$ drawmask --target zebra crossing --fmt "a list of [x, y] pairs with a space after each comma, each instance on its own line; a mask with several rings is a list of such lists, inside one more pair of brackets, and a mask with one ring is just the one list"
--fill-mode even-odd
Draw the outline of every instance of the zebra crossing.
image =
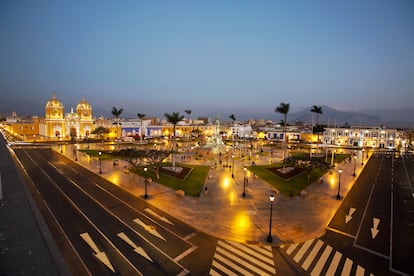
[[303, 269], [311, 275], [352, 275], [363, 276], [366, 272], [363, 267], [355, 263], [350, 259], [320, 239], [314, 239], [301, 243], [293, 244], [281, 247], [284, 252], [289, 256]]
[[249, 245], [228, 241], [223, 241], [219, 240], [216, 248], [209, 274], [213, 276], [218, 275], [275, 275], [276, 273], [271, 246], [259, 246]]

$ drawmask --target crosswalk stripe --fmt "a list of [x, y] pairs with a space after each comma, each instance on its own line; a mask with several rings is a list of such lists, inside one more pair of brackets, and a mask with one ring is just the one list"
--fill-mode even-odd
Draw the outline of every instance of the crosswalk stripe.
[[313, 242], [314, 241], [313, 239], [311, 240], [306, 241], [297, 253], [294, 258], [294, 260], [298, 263], [302, 258], [304, 254], [309, 247]]
[[[251, 273], [245, 270], [238, 265], [231, 261], [225, 258], [220, 255], [216, 254], [215, 257], [217, 259], [241, 274], [246, 275], [251, 275]], [[228, 274], [231, 275], [233, 274]]]
[[[252, 253], [253, 255], [257, 255], [256, 251], [263, 255], [270, 257], [272, 259], [273, 259], [273, 255], [271, 247], [253, 246], [241, 244], [236, 242], [226, 241], [228, 243], [232, 245], [240, 248], [243, 250], [247, 250], [251, 249], [254, 250], [254, 254]], [[262, 257], [261, 255], [260, 257]]]
[[[251, 256], [236, 248], [230, 246], [223, 242], [219, 243], [218, 247], [219, 246], [225, 249], [229, 252], [234, 253], [234, 254], [247, 260], [251, 259]], [[268, 272], [273, 273], [274, 273], [274, 269], [275, 270], [273, 266], [272, 267], [261, 261], [266, 259], [260, 259], [264, 257], [262, 256], [257, 256], [260, 258], [255, 258], [255, 264], [260, 267], [267, 270]]]
[[336, 271], [341, 258], [342, 258], [342, 254], [340, 252], [336, 251], [334, 256], [331, 262], [327, 272], [326, 275], [334, 275]]
[[328, 245], [327, 245], [322, 255], [315, 266], [311, 274], [312, 275], [320, 275], [321, 272], [326, 262], [332, 251], [332, 247]]
[[293, 244], [289, 246], [286, 252], [289, 256], [294, 250], [295, 250], [298, 245], [297, 243], [295, 244]]
[[238, 248], [243, 251], [255, 257], [264, 261], [273, 266], [274, 264], [273, 258], [273, 254], [271, 250], [271, 249], [270, 245], [269, 248], [263, 247], [258, 247], [260, 246], [254, 247], [250, 246], [241, 244], [234, 242], [225, 242], [230, 244], [233, 246]]
[[241, 269], [240, 266], [241, 265], [259, 274], [260, 275], [273, 275], [265, 271], [258, 268], [259, 267], [254, 266], [247, 262], [239, 258], [235, 255], [234, 254], [223, 249], [219, 247], [215, 250], [219, 253], [220, 253], [233, 260], [236, 260], [239, 265], [238, 267], [237, 265], [237, 269]]
[[311, 252], [306, 259], [303, 264], [302, 267], [303, 268], [306, 270], [308, 270], [317, 253], [318, 253], [323, 244], [324, 243], [320, 240], [318, 240], [316, 244], [313, 248]]
[[364, 276], [365, 272], [365, 269], [359, 265], [358, 264], [356, 272], [356, 276]]
[[350, 274], [352, 267], [353, 261], [348, 258], [347, 257], [344, 265], [344, 266], [342, 270], [341, 276], [346, 276], [350, 275]]
[[[224, 266], [217, 262], [213, 260], [213, 264], [212, 262], [213, 267], [217, 268], [218, 269], [222, 272], [228, 275], [233, 276], [237, 276], [237, 274], [228, 269]], [[210, 275], [214, 276], [217, 275], [222, 275], [221, 273], [217, 272], [213, 269], [210, 269]]]

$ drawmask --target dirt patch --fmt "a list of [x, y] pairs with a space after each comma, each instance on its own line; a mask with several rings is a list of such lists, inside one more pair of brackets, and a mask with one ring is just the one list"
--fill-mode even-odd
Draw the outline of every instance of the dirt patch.
[[280, 177], [287, 180], [299, 174], [304, 171], [304, 169], [296, 167], [289, 167], [293, 169], [291, 169], [287, 170], [282, 167], [274, 167], [270, 168], [267, 168], [267, 170]]
[[185, 180], [192, 170], [192, 168], [186, 167], [179, 167], [180, 169], [175, 171], [170, 169], [168, 169], [161, 167], [159, 171], [160, 171], [160, 173], [173, 177], [181, 180]]

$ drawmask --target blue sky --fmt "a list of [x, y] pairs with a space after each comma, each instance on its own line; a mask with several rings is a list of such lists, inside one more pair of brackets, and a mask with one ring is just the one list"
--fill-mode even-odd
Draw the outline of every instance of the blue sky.
[[245, 112], [270, 113], [282, 102], [289, 102], [292, 109], [317, 105], [326, 105], [344, 110], [390, 109], [413, 108], [414, 97], [414, 2], [409, 0], [291, 1], [100, 1], [36, 1], [2, 0], [0, 4], [0, 113], [44, 113], [44, 105], [54, 91], [63, 103], [67, 112], [78, 103], [83, 96], [93, 105], [95, 116], [108, 115], [113, 106], [124, 109], [125, 114], [144, 113], [153, 117], [190, 108], [194, 116], [218, 112], [226, 116]]

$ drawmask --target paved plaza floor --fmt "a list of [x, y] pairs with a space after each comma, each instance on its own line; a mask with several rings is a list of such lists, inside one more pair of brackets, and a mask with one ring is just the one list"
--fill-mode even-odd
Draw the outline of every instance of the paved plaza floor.
[[[291, 197], [280, 193], [270, 185], [261, 179], [253, 176], [251, 172], [247, 171], [248, 184], [246, 186], [246, 196], [243, 197], [244, 166], [250, 164], [248, 160], [243, 161], [239, 160], [235, 161], [233, 172], [229, 167], [217, 166], [217, 162], [210, 160], [185, 159], [187, 163], [209, 165], [210, 169], [208, 177], [204, 184], [208, 192], [202, 192], [199, 197], [177, 195], [176, 191], [157, 183], [155, 179], [147, 187], [149, 196], [147, 202], [203, 232], [222, 239], [248, 243], [267, 243], [266, 239], [269, 233], [270, 213], [270, 203], [269, 196], [272, 194], [276, 196], [272, 208], [272, 228], [273, 244], [297, 243], [322, 235], [326, 227], [341, 203], [336, 197], [338, 189], [338, 169], [342, 168], [340, 195], [345, 196], [355, 182], [354, 171], [354, 164], [346, 162], [336, 165], [335, 170], [324, 174], [322, 183], [316, 182], [309, 185], [305, 190], [305, 194]], [[117, 166], [113, 166], [113, 162], [103, 160], [101, 164], [102, 168], [101, 176], [105, 178], [140, 198], [144, 193], [144, 179], [132, 173], [126, 173], [124, 167], [129, 165], [122, 160]], [[77, 158], [79, 163], [93, 171], [99, 172], [99, 160], [92, 160], [84, 153], [79, 152]], [[256, 165], [269, 164], [269, 157], [255, 159]], [[67, 157], [74, 159], [73, 153], [68, 151]], [[358, 175], [362, 168], [359, 164], [356, 171]], [[274, 162], [278, 161], [275, 153]], [[231, 177], [234, 171], [234, 179]], [[179, 156], [175, 157], [179, 160]]]

